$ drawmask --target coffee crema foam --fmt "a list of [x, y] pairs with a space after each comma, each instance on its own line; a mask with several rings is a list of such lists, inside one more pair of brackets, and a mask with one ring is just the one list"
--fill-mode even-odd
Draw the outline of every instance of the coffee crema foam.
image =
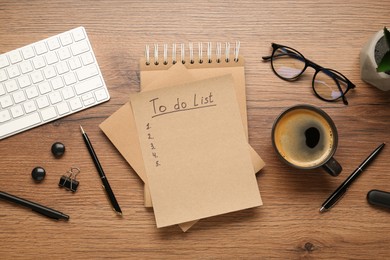
[[[333, 131], [331, 126], [321, 114], [311, 110], [302, 108], [300, 108], [289, 111], [280, 118], [274, 129], [274, 140], [276, 148], [284, 159], [290, 163], [302, 168], [313, 168], [322, 164], [332, 156], [332, 150], [334, 143]], [[310, 133], [313, 128], [319, 130], [313, 132], [320, 136], [315, 136], [315, 145], [308, 145], [307, 134]]]

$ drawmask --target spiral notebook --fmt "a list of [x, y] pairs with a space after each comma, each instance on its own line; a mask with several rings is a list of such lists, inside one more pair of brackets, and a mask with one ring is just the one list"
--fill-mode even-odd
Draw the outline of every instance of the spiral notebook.
[[[215, 54], [211, 54], [211, 44], [207, 46], [207, 55], [202, 55], [200, 44], [195, 52], [190, 43], [188, 49], [183, 48], [185, 47], [181, 43], [177, 54], [175, 44], [169, 51], [169, 59], [167, 44], [160, 49], [155, 45], [154, 52], [151, 58], [148, 47], [146, 48], [145, 57], [141, 59], [140, 64], [141, 71], [140, 72], [141, 80], [140, 84], [141, 90], [150, 90], [190, 82], [196, 80], [209, 78], [220, 75], [231, 74], [233, 78], [243, 124], [247, 135], [247, 128], [244, 63], [243, 57], [238, 56], [239, 45], [236, 46], [231, 54], [229, 44], [225, 44], [225, 50], [222, 56], [221, 44], [216, 44], [216, 50]], [[152, 204], [149, 193], [141, 151], [130, 104], [126, 103], [118, 110], [101, 124], [100, 127], [110, 140], [139, 176], [145, 183], [145, 206], [150, 207]], [[248, 144], [254, 169], [256, 173], [264, 166], [264, 162], [252, 147]], [[192, 226], [194, 222], [179, 225], [184, 231]], [[162, 49], [162, 55], [158, 54]]]
[[182, 84], [171, 87], [145, 91], [131, 96], [130, 101], [135, 119], [154, 210], [157, 227], [164, 227], [254, 207], [262, 204], [245, 133], [242, 123], [232, 76], [228, 74], [220, 77], [215, 77], [186, 84]]

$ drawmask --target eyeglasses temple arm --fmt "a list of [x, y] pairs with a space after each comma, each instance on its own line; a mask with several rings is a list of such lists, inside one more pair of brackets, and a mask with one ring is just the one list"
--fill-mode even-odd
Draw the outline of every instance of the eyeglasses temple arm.
[[348, 105], [348, 102], [344, 94], [342, 96], [343, 103], [346, 105]]
[[331, 71], [328, 70], [324, 68], [322, 68], [322, 71], [325, 71], [323, 72], [329, 75], [327, 76], [330, 76], [345, 83], [347, 83], [347, 85], [351, 88], [355, 88], [355, 85], [351, 82], [350, 81], [343, 78], [336, 74]]
[[339, 83], [337, 83], [337, 85], [341, 94], [342, 100], [345, 105], [348, 105], [348, 102], [341, 88]]
[[354, 88], [356, 86], [353, 83], [348, 80], [345, 79], [323, 67], [307, 59], [306, 60], [309, 65], [317, 70], [321, 70], [326, 74], [329, 76], [341, 81], [345, 83], [347, 83], [350, 88]]
[[288, 52], [286, 53], [275, 54], [268, 56], [264, 56], [262, 57], [263, 61], [267, 61], [271, 59], [273, 57], [280, 57], [288, 55], [289, 56], [297, 59], [300, 60], [304, 61], [302, 57], [293, 52]]
[[271, 59], [272, 57], [272, 55], [268, 55], [270, 56], [264, 56], [262, 57], [263, 61], [267, 61]]

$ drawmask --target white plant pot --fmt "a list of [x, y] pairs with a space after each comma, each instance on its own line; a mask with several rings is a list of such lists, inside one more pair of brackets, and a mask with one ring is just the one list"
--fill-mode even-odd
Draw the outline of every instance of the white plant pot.
[[390, 90], [390, 75], [383, 72], [377, 72], [376, 70], [378, 65], [375, 59], [375, 48], [377, 43], [384, 35], [383, 30], [380, 30], [367, 42], [361, 50], [360, 55], [360, 65], [361, 79], [366, 82], [384, 91]]

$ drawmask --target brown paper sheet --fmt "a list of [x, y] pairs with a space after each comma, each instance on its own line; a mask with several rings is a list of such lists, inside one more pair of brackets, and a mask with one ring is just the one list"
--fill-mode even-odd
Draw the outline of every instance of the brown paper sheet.
[[241, 118], [234, 87], [234, 81], [232, 75], [227, 75], [186, 84], [186, 85], [141, 92], [131, 96], [130, 101], [135, 119], [153, 204], [157, 227], [163, 227], [249, 208], [262, 205], [261, 199], [248, 148], [247, 140]]

